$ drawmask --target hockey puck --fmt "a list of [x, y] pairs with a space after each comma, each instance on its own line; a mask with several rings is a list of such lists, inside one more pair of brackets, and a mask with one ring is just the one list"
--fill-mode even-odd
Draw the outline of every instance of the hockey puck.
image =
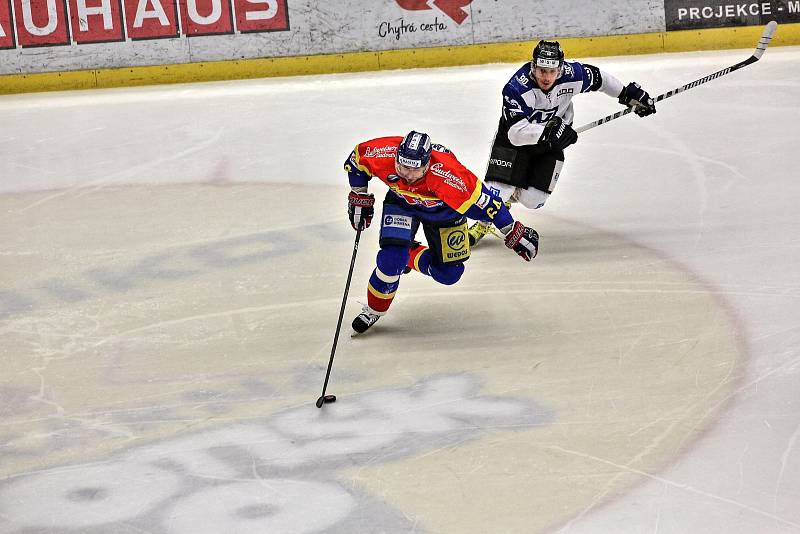
[[321, 408], [323, 404], [336, 402], [336, 396], [334, 395], [328, 394], [330, 395], [320, 396], [316, 402], [316, 406], [317, 408]]

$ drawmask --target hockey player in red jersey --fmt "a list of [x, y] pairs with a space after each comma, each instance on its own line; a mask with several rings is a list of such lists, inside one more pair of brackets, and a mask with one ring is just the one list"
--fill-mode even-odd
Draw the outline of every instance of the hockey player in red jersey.
[[[464, 273], [464, 262], [469, 258], [470, 250], [467, 234], [467, 218], [490, 222], [504, 233], [506, 245], [528, 262], [537, 255], [539, 237], [535, 230], [515, 221], [499, 197], [484, 186], [480, 180], [457, 160], [454, 154], [441, 145], [432, 144], [428, 134], [412, 131], [404, 137], [382, 137], [358, 144], [344, 164], [352, 191], [348, 194], [348, 213], [351, 224], [356, 231], [368, 228], [374, 214], [374, 195], [368, 192], [369, 181], [376, 177], [390, 188], [384, 200], [376, 265], [368, 282], [367, 303], [351, 325], [356, 333], [363, 333], [387, 312], [398, 288], [401, 275], [413, 269], [445, 285], [455, 284]], [[426, 237], [427, 247], [414, 240], [420, 224]]]

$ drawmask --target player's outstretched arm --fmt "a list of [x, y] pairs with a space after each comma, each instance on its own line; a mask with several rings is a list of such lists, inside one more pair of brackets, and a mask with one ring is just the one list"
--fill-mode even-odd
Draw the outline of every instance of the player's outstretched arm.
[[539, 235], [534, 229], [530, 228], [515, 220], [501, 198], [481, 183], [481, 194], [477, 201], [467, 210], [466, 215], [471, 219], [493, 223], [505, 236], [505, 243], [507, 247], [512, 249], [526, 261], [530, 261], [537, 255], [538, 249]]

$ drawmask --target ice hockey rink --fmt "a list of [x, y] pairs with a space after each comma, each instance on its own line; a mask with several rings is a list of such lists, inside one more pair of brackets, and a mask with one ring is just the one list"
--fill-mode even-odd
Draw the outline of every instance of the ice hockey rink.
[[[656, 115], [642, 120], [632, 114], [584, 133], [571, 148], [555, 194], [540, 211], [511, 210], [541, 234], [540, 255], [528, 265], [491, 235], [473, 250], [462, 281], [448, 288], [416, 273], [405, 274], [391, 311], [363, 336], [351, 338], [349, 323], [360, 310], [377, 248], [377, 221], [362, 237], [328, 391], [339, 401], [317, 409], [356, 235], [347, 223], [344, 160], [357, 141], [424, 130], [482, 176], [500, 108], [500, 88], [517, 67], [513, 64], [0, 97], [0, 532], [5, 533], [538, 533], [800, 533], [800, 178], [795, 161], [800, 119], [800, 48], [773, 47], [758, 63], [661, 102]], [[747, 58], [752, 50], [583, 59], [658, 95]], [[619, 110], [616, 101], [600, 93], [576, 97], [576, 126]], [[386, 189], [378, 182], [370, 188], [381, 199]]]

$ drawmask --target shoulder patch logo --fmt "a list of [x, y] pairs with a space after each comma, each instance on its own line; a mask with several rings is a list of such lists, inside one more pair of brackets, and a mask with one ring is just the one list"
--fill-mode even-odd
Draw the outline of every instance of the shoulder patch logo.
[[524, 114], [521, 104], [516, 100], [504, 94], [504, 102], [505, 100], [504, 108], [504, 112], [508, 112], [512, 118], [519, 114]]

